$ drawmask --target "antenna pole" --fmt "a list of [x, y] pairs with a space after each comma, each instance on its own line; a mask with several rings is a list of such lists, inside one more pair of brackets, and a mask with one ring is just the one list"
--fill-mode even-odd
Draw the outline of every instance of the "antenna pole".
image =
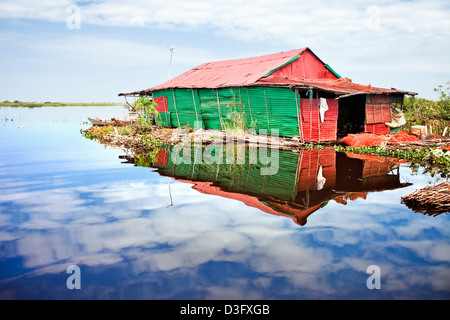
[[168, 77], [170, 81], [171, 66], [172, 61], [172, 57], [174, 49], [175, 48], [169, 48], [170, 52], [170, 56], [169, 67]]

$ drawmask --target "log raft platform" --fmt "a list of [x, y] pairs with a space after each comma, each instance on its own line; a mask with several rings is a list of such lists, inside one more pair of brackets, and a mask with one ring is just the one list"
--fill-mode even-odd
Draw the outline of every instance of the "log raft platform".
[[421, 189], [415, 191], [403, 197], [401, 201], [411, 209], [416, 212], [435, 216], [444, 213], [450, 213], [450, 181], [445, 181], [436, 185], [425, 187]]

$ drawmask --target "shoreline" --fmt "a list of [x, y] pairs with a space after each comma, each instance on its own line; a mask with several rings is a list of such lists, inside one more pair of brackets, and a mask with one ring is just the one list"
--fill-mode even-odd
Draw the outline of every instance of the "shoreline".
[[[202, 146], [217, 144], [225, 144], [230, 141], [237, 143], [243, 143], [249, 146], [256, 146], [260, 145], [270, 147], [275, 147], [280, 150], [291, 151], [295, 152], [301, 149], [310, 148], [317, 146], [333, 146], [338, 142], [336, 141], [318, 144], [314, 143], [305, 143], [294, 137], [274, 137], [248, 133], [232, 132], [228, 132], [212, 129], [187, 130], [182, 128], [169, 128], [153, 126], [151, 131], [145, 139], [158, 139], [162, 144], [173, 146], [182, 143], [187, 139], [193, 145], [200, 142]], [[111, 145], [116, 147], [135, 148], [144, 147], [145, 145], [141, 136], [133, 136], [126, 134], [121, 134], [118, 127], [114, 127], [113, 131], [103, 135], [101, 134], [95, 137], [99, 142]], [[79, 131], [84, 134], [97, 131], [95, 126]]]
[[[434, 135], [428, 135], [417, 141], [408, 141], [390, 142], [387, 135], [380, 145], [356, 147], [347, 145], [338, 140], [325, 143], [305, 143], [296, 138], [279, 137], [274, 140], [269, 136], [260, 136], [246, 133], [239, 135], [235, 132], [231, 138], [219, 130], [208, 129], [188, 130], [181, 128], [169, 128], [154, 126], [149, 126], [143, 131], [130, 131], [131, 126], [124, 127], [98, 127], [94, 126], [79, 131], [88, 139], [95, 140], [104, 145], [123, 149], [128, 153], [136, 155], [151, 155], [161, 147], [166, 146], [196, 147], [219, 146], [225, 146], [232, 141], [235, 146], [245, 145], [245, 147], [275, 149], [289, 152], [300, 153], [304, 150], [311, 149], [321, 150], [325, 148], [334, 148], [334, 151], [349, 154], [358, 154], [362, 157], [366, 156], [383, 158], [387, 158], [397, 163], [408, 163], [411, 167], [418, 166], [424, 167], [424, 173], [437, 174], [446, 179], [450, 178], [450, 137], [438, 137]], [[183, 145], [183, 141], [189, 143]]]
[[[390, 142], [388, 135], [380, 145], [353, 147], [345, 144], [338, 140], [318, 143], [316, 142], [302, 142], [298, 137], [277, 137], [274, 139], [270, 136], [259, 135], [246, 132], [242, 132], [224, 131], [212, 129], [206, 129], [189, 130], [181, 128], [169, 128], [156, 126], [152, 126], [147, 138], [154, 139], [160, 139], [165, 145], [175, 145], [182, 142], [189, 137], [194, 144], [196, 140], [200, 139], [203, 145], [207, 145], [215, 143], [227, 142], [228, 136], [237, 142], [243, 142], [250, 145], [259, 144], [264, 144], [268, 146], [276, 146], [281, 150], [294, 151], [309, 148], [331, 146], [336, 147], [340, 146], [349, 149], [355, 149], [367, 150], [370, 148], [384, 148], [387, 150], [418, 150], [430, 148], [446, 148], [450, 147], [450, 137], [431, 135], [424, 136], [420, 141], [406, 141]], [[114, 127], [113, 132], [95, 137], [101, 142], [110, 143], [117, 146], [134, 144], [138, 146], [142, 144], [140, 135], [133, 136], [119, 132], [120, 127]], [[79, 130], [83, 133], [92, 132], [96, 126], [92, 126], [91, 128]]]
[[0, 102], [0, 107], [34, 108], [45, 107], [85, 107], [96, 106], [105, 107], [118, 106], [122, 106], [126, 107], [124, 103], [101, 102], [94, 102], [90, 103], [86, 102], [81, 102], [77, 103], [73, 102], [68, 103], [58, 102], [42, 102], [44, 103], [36, 102], [8, 102], [2, 101], [4, 102]]

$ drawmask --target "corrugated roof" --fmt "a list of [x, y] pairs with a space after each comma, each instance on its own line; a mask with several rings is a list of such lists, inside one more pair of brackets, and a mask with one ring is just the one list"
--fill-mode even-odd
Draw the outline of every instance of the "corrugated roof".
[[235, 86], [246, 86], [254, 83], [264, 76], [288, 63], [305, 51], [310, 49], [306, 48], [255, 57], [239, 59], [221, 61], [205, 63], [190, 70], [184, 73], [179, 76], [151, 89], [154, 90], [159, 90], [167, 88], [215, 88]]
[[247, 58], [212, 62], [202, 64], [170, 80], [152, 88], [128, 93], [120, 93], [119, 96], [136, 95], [150, 95], [153, 91], [171, 88], [217, 88], [243, 86], [272, 86], [307, 87], [333, 92], [338, 95], [369, 94], [394, 93], [416, 95], [417, 93], [393, 89], [376, 88], [369, 85], [362, 85], [354, 83], [349, 78], [333, 79], [301, 79], [287, 78], [272, 74], [275, 71], [296, 60], [307, 50], [321, 63], [339, 77], [330, 67], [322, 62], [309, 48], [305, 47], [300, 49], [260, 56]]

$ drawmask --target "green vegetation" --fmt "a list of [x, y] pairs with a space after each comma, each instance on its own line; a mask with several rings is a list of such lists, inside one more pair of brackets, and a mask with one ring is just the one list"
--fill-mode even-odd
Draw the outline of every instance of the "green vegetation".
[[240, 110], [238, 110], [236, 102], [233, 106], [228, 105], [228, 112], [225, 119], [223, 121], [223, 126], [224, 130], [233, 132], [236, 134], [242, 134], [249, 130], [256, 130], [257, 126], [257, 119], [251, 119], [251, 123], [247, 124], [248, 122], [246, 118], [246, 115], [243, 109], [242, 105], [240, 105]]
[[[133, 150], [136, 165], [141, 166], [151, 166], [157, 161], [160, 148], [165, 143], [161, 139], [151, 136], [152, 128], [150, 124], [144, 123], [142, 124], [137, 124], [131, 125], [121, 128], [110, 126], [98, 127], [94, 126], [86, 130], [82, 131], [83, 136], [91, 140], [96, 140], [102, 143], [108, 144], [111, 141], [107, 136], [113, 133], [119, 133], [119, 135], [136, 138], [136, 144], [127, 144], [127, 148], [132, 148]], [[112, 140], [115, 140], [114, 136]]]
[[147, 153], [149, 152], [154, 153], [154, 149], [165, 143], [160, 139], [151, 136], [153, 129], [153, 123], [152, 119], [159, 114], [156, 110], [157, 104], [149, 99], [147, 98], [139, 98], [135, 103], [133, 107], [137, 111], [139, 118], [136, 123], [123, 127], [116, 127], [112, 126], [100, 127], [93, 126], [89, 129], [81, 132], [86, 138], [99, 140], [100, 142], [108, 140], [106, 136], [114, 132], [120, 136], [126, 136], [131, 138], [135, 138], [136, 144], [134, 144], [135, 147], [139, 146], [141, 152]]
[[149, 153], [143, 154], [139, 153], [134, 155], [134, 162], [136, 166], [143, 167], [150, 167], [154, 165], [157, 162], [158, 158], [158, 153], [160, 149], [160, 148], [157, 147], [148, 152]]
[[142, 97], [138, 99], [137, 99], [133, 106], [134, 108], [137, 112], [139, 116], [138, 123], [140, 125], [145, 124], [152, 125], [152, 119], [155, 118], [155, 122], [159, 117], [159, 113], [156, 109], [158, 105], [153, 101], [147, 98], [143, 97]]
[[141, 137], [139, 136], [147, 135], [152, 132], [153, 129], [151, 125], [147, 123], [138, 123], [130, 125], [129, 125], [123, 128], [121, 133], [122, 135], [126, 135], [134, 137]]
[[149, 167], [153, 165], [158, 159], [158, 155], [160, 147], [164, 145], [164, 141], [156, 137], [152, 137], [147, 130], [147, 129], [142, 126], [136, 125], [129, 126], [130, 131], [131, 129], [130, 135], [139, 138], [143, 146], [134, 149], [134, 160], [136, 165], [139, 166]]
[[314, 149], [319, 150], [323, 150], [325, 147], [325, 145], [321, 144], [312, 143], [312, 142], [307, 144], [303, 147], [308, 150]]
[[408, 126], [415, 125], [431, 125], [434, 133], [442, 134], [444, 128], [449, 126], [450, 118], [450, 81], [446, 83], [447, 87], [441, 85], [434, 89], [438, 96], [438, 100], [436, 101], [415, 97], [405, 97], [403, 105], [403, 109]]
[[245, 116], [243, 112], [240, 112], [235, 109], [231, 110], [230, 110], [226, 117], [226, 118], [223, 122], [223, 126], [225, 130], [230, 131], [243, 133], [247, 130]]
[[97, 139], [101, 137], [105, 136], [114, 132], [115, 130], [116, 129], [112, 126], [105, 126], [103, 127], [92, 127], [90, 130], [82, 132], [85, 137], [91, 140]]
[[121, 106], [124, 104], [122, 103], [98, 102], [82, 103], [78, 103], [52, 102], [46, 101], [48, 102], [24, 102], [16, 100], [11, 102], [7, 100], [0, 102], [0, 106], [15, 107], [40, 108], [38, 107], [50, 107], [73, 106]]

